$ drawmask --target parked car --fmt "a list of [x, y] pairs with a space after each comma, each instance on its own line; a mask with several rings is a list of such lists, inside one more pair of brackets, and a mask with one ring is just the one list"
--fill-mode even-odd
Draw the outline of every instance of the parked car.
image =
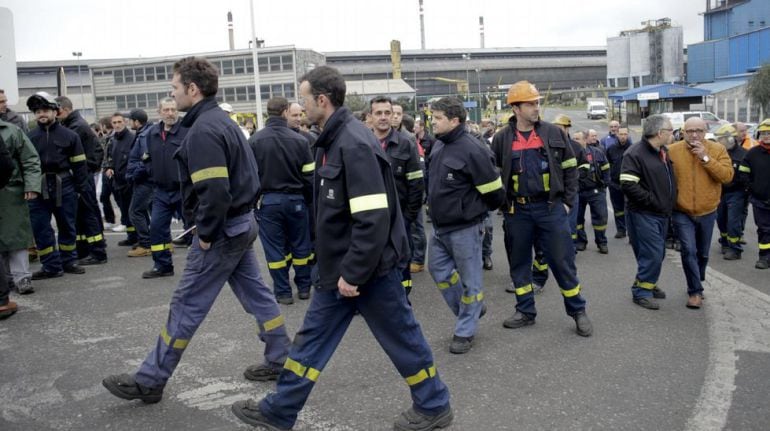
[[[685, 112], [662, 113], [662, 115], [666, 116], [671, 122], [674, 133], [674, 137], [677, 141], [682, 138], [682, 129], [686, 120], [693, 117], [700, 117], [706, 122], [707, 128], [711, 129], [712, 125], [718, 125], [727, 124], [728, 122], [717, 117], [712, 113], [707, 111], [689, 111]], [[706, 139], [713, 139], [713, 134], [711, 138]]]
[[608, 110], [606, 105], [603, 103], [588, 103], [586, 114], [588, 119], [607, 118], [607, 114]]

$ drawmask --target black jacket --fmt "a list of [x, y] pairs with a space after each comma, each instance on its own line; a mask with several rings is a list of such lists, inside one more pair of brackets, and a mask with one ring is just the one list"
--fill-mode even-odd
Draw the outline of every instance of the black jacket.
[[79, 137], [85, 153], [86, 154], [88, 171], [92, 174], [100, 171], [102, 165], [104, 154], [103, 150], [96, 135], [84, 118], [80, 114], [78, 110], [72, 112], [60, 123], [76, 133]]
[[609, 174], [610, 164], [603, 150], [595, 146], [587, 146], [585, 149], [585, 162], [578, 165], [579, 177], [579, 192], [592, 192], [597, 189], [604, 190], [609, 183], [610, 179]]
[[766, 149], [761, 144], [750, 149], [746, 154], [739, 168], [743, 181], [748, 184], [750, 195], [753, 201], [758, 201], [770, 209], [770, 149]]
[[[621, 188], [626, 197], [626, 208], [630, 210], [662, 216], [670, 216], [677, 200], [677, 191], [671, 159], [667, 156], [668, 151], [666, 147], [656, 150], [645, 137], [640, 142], [630, 147], [623, 157], [620, 178]], [[666, 163], [661, 158], [661, 151], [666, 155]]]
[[190, 128], [174, 158], [178, 161], [186, 219], [194, 222], [199, 238], [207, 242], [212, 242], [222, 235], [225, 221], [229, 218], [247, 213], [253, 209], [259, 189], [259, 180], [256, 162], [241, 129], [218, 105], [214, 96], [202, 100], [193, 106], [181, 122], [181, 126]]
[[146, 153], [142, 155], [142, 160], [154, 186], [169, 192], [180, 191], [180, 184], [178, 163], [174, 160], [174, 155], [179, 149], [189, 129], [181, 125], [181, 119], [174, 124], [170, 130], [165, 131], [165, 126], [162, 121], [155, 124], [148, 130], [145, 136], [146, 148]]
[[111, 169], [115, 172], [112, 178], [113, 183], [113, 187], [120, 190], [131, 186], [126, 177], [130, 150], [136, 134], [128, 128], [126, 128], [118, 133], [113, 133], [107, 144], [106, 154], [103, 165], [103, 169]]
[[464, 125], [459, 125], [449, 132], [439, 136], [431, 151], [431, 180], [429, 184], [428, 200], [434, 229], [439, 233], [444, 233], [465, 228], [481, 221], [488, 211], [499, 207], [504, 201], [505, 194], [499, 174], [494, 165], [494, 159], [489, 149], [466, 131]]
[[391, 128], [390, 132], [386, 139], [386, 146], [385, 151], [389, 158], [395, 179], [399, 198], [399, 203], [407, 222], [415, 220], [422, 206], [424, 188], [423, 173], [418, 152], [416, 145], [403, 133]]
[[[578, 175], [577, 168], [578, 162], [567, 135], [559, 128], [544, 121], [537, 121], [534, 130], [543, 141], [547, 156], [550, 174], [550, 182], [549, 201], [553, 202], [560, 198], [565, 205], [573, 206], [578, 190]], [[512, 144], [516, 137], [516, 117], [511, 117], [509, 124], [494, 136], [492, 144], [492, 149], [495, 155], [496, 165], [500, 168], [506, 199], [503, 209], [507, 211], [511, 204], [508, 192], [511, 181]]]
[[746, 178], [745, 176], [740, 175], [740, 166], [747, 152], [738, 142], [732, 149], [728, 150], [728, 154], [731, 158], [734, 171], [733, 179], [730, 183], [722, 185], [722, 193], [723, 197], [727, 193], [745, 193], [747, 189]]
[[257, 132], [249, 138], [248, 143], [253, 153], [258, 167], [261, 189], [261, 193], [268, 193], [273, 192], [295, 194], [302, 194], [305, 198], [306, 202], [310, 203], [312, 198], [312, 179], [315, 168], [315, 164], [306, 138], [289, 128], [286, 119], [279, 117], [270, 117], [263, 129]]
[[304, 137], [307, 141], [307, 143], [312, 152], [315, 146], [315, 142], [318, 136], [314, 134], [309, 132], [304, 131], [300, 128], [294, 129], [295, 128], [290, 128], [290, 129]]
[[405, 228], [399, 205], [395, 182], [389, 161], [376, 138], [366, 126], [354, 118], [347, 107], [339, 107], [327, 121], [316, 143], [316, 175], [314, 181], [314, 204], [316, 220], [316, 251], [321, 290], [335, 290], [340, 277], [354, 285], [363, 285], [374, 277], [383, 275], [407, 261], [409, 251]]
[[88, 190], [89, 180], [89, 174], [86, 165], [86, 158], [78, 135], [74, 132], [56, 122], [46, 127], [39, 125], [27, 134], [40, 156], [42, 174], [57, 173], [71, 173], [78, 193]]
[[610, 164], [610, 186], [615, 189], [620, 189], [620, 178], [622, 160], [625, 153], [631, 146], [630, 140], [624, 145], [617, 143], [611, 146], [606, 150], [607, 158]]

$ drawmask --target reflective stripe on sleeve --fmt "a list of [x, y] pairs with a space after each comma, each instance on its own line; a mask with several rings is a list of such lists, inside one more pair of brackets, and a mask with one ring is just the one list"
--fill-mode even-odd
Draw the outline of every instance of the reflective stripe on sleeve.
[[387, 195], [383, 192], [378, 194], [373, 194], [361, 196], [350, 199], [350, 212], [353, 214], [364, 211], [379, 209], [387, 209], [388, 207]]
[[301, 169], [302, 171], [302, 173], [310, 173], [314, 171], [315, 169], [315, 162], [310, 162], [312, 163], [304, 164]]
[[476, 188], [481, 194], [485, 194], [502, 188], [502, 179], [498, 176], [495, 180], [481, 185], [477, 185]]
[[69, 161], [72, 163], [82, 162], [86, 160], [86, 158], [85, 154], [81, 154], [70, 157], [69, 156]]
[[561, 169], [565, 169], [578, 166], [577, 165], [577, 159], [573, 157], [562, 162], [561, 165]]
[[211, 167], [199, 170], [191, 174], [191, 179], [193, 183], [197, 183], [203, 181], [212, 179], [229, 178], [227, 167], [223, 166], [218, 166], [214, 167]]
[[412, 180], [422, 178], [424, 177], [424, 174], [422, 170], [418, 170], [416, 171], [408, 172], [406, 175], [407, 180]]
[[601, 170], [604, 171], [610, 169], [610, 164], [608, 163], [601, 165]]
[[749, 173], [751, 172], [751, 168], [747, 166], [743, 165], [740, 165], [739, 168], [739, 172]]
[[625, 181], [637, 183], [640, 181], [640, 177], [631, 174], [623, 173], [621, 174], [620, 175], [620, 181]]

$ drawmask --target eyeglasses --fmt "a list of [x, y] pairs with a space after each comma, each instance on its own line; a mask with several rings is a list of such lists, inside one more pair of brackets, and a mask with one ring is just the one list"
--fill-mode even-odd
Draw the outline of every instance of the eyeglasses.
[[658, 130], [663, 131], [673, 132], [674, 129], [672, 128], [662, 128]]
[[687, 134], [700, 134], [705, 133], [705, 130], [703, 129], [688, 129], [684, 131]]

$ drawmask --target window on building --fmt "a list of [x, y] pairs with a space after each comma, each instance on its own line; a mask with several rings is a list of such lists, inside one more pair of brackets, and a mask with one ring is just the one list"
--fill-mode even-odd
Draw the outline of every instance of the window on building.
[[166, 68], [166, 73], [167, 79], [171, 80], [173, 77], [173, 66], [171, 65], [167, 65]]
[[126, 83], [134, 83], [134, 69], [124, 69], [125, 84]]
[[268, 85], [260, 85], [260, 91], [261, 97], [263, 101], [269, 99], [270, 97], [270, 86]]
[[246, 87], [247, 91], [247, 96], [249, 101], [253, 101], [256, 100], [256, 95], [255, 88], [252, 86], [250, 85]]
[[230, 102], [235, 101], [235, 88], [225, 88], [224, 91], [224, 97], [225, 101]]
[[127, 109], [126, 102], [126, 96], [124, 95], [117, 95], [119, 96], [115, 96], [116, 105], [118, 110], [122, 110]]
[[148, 106], [147, 103], [147, 94], [137, 94], [136, 97], [136, 106], [139, 108], [145, 108]]
[[246, 101], [248, 100], [247, 95], [247, 91], [246, 87], [237, 87], [236, 90], [236, 100], [239, 101]]
[[269, 64], [268, 57], [258, 57], [259, 71], [260, 73], [267, 72], [269, 67]]
[[272, 96], [271, 97], [281, 96], [283, 95], [282, 84], [272, 84], [271, 87], [271, 92]]
[[278, 56], [274, 56], [269, 58], [270, 64], [270, 71], [272, 72], [276, 72], [281, 70], [280, 57]]
[[295, 87], [294, 83], [287, 83], [283, 85], [284, 89], [284, 96], [288, 99], [292, 99], [296, 96], [294, 96], [295, 91]]
[[224, 102], [223, 95], [223, 89], [220, 87], [217, 92], [216, 97], [217, 102], [220, 103]]
[[224, 60], [223, 62], [222, 60], [222, 65], [221, 74], [224, 75], [232, 75], [233, 73], [233, 64], [232, 60]]
[[114, 71], [114, 83], [117, 84], [122, 84], [124, 81], [124, 77], [123, 70], [119, 69]]
[[246, 73], [248, 73], [250, 74], [254, 72], [253, 63], [253, 58], [248, 58], [245, 60], [246, 66]]
[[156, 77], [158, 81], [162, 81], [167, 79], [166, 74], [166, 68], [163, 66], [157, 66], [156, 68], [155, 66], [155, 71]]
[[291, 55], [283, 55], [282, 57], [281, 55], [282, 70], [287, 71], [289, 71], [293, 69], [293, 60]]
[[170, 97], [170, 93], [168, 92], [158, 92], [157, 95], [158, 101], [162, 100], [165, 98]]
[[155, 81], [155, 68], [153, 67], [147, 67], [144, 72], [145, 74], [146, 81]]
[[135, 78], [135, 82], [144, 82], [145, 80], [144, 72], [144, 68], [135, 68], [134, 71]]
[[130, 95], [126, 95], [126, 108], [130, 109], [132, 108], [136, 108], [137, 106], [136, 95], [134, 94], [128, 94]]
[[245, 60], [243, 59], [236, 59], [234, 60], [233, 61], [234, 69], [234, 73], [237, 74], [244, 74], [245, 72]]
[[153, 108], [157, 106], [159, 101], [158, 94], [156, 93], [150, 93], [148, 94], [147, 95], [147, 105], [149, 108]]

